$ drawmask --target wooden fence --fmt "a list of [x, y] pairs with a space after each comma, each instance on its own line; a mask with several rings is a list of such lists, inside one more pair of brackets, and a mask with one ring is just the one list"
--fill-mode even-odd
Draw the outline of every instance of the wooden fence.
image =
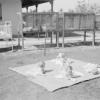
[[[56, 12], [52, 13], [48, 13], [44, 12], [46, 13], [35, 13], [26, 15], [26, 18], [24, 15], [25, 19], [23, 20], [27, 23], [27, 27], [28, 25], [32, 25], [31, 26], [33, 29], [33, 31], [35, 27], [38, 27], [38, 30], [42, 29], [42, 30], [46, 32], [51, 31], [51, 33], [53, 33], [54, 30], [56, 33], [56, 38], [57, 48], [59, 45], [59, 33], [63, 34], [62, 35], [63, 40], [62, 45], [64, 48], [64, 39], [65, 31], [84, 31], [84, 42], [86, 42], [86, 32], [88, 31], [92, 31], [93, 35], [92, 45], [93, 44], [94, 46], [95, 42], [95, 38], [96, 24], [96, 18], [95, 14], [91, 13], [85, 13], [87, 14], [79, 13], [54, 13]], [[52, 43], [52, 34], [51, 35], [51, 45]]]
[[64, 30], [62, 29], [67, 30], [79, 30], [77, 31], [84, 30], [82, 31], [87, 30], [94, 30], [95, 25], [94, 21], [95, 23], [95, 15], [93, 14], [88, 14], [72, 13], [61, 13], [63, 14], [55, 13], [35, 13], [27, 15], [25, 20], [27, 24], [28, 25], [34, 28], [37, 27], [41, 27], [46, 26], [48, 30], [52, 30], [53, 29], [57, 31], [60, 30]]

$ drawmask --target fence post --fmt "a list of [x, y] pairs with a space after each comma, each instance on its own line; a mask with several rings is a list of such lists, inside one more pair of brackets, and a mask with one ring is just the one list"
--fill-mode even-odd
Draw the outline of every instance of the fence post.
[[94, 26], [93, 35], [92, 46], [95, 46], [95, 38], [96, 26], [96, 16], [94, 14]]
[[92, 46], [96, 45], [95, 44], [95, 31], [93, 31], [93, 35]]
[[51, 46], [53, 42], [52, 40], [54, 39], [52, 39], [53, 37], [53, 32], [51, 32]]
[[38, 41], [40, 38], [40, 31], [36, 31], [38, 32]]
[[59, 30], [56, 35], [56, 40], [57, 48], [59, 48]]
[[44, 56], [46, 56], [46, 42], [47, 32], [45, 30], [45, 36], [44, 47]]
[[22, 32], [22, 50], [24, 50], [24, 37]]
[[86, 42], [86, 31], [84, 31], [84, 45]]
[[13, 44], [13, 38], [11, 38], [12, 46], [12, 53], [14, 51]]
[[63, 30], [62, 37], [63, 39], [62, 44], [63, 49], [64, 47], [64, 42], [65, 30], [65, 17], [63, 13]]
[[18, 49], [20, 46], [20, 32], [18, 30]]

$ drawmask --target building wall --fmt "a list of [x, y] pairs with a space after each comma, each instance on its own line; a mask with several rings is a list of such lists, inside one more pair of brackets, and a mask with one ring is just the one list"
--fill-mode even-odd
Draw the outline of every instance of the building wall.
[[3, 20], [2, 18], [3, 22], [7, 21], [11, 21], [12, 25], [12, 33], [13, 35], [17, 35], [18, 34], [18, 30], [20, 30], [21, 32], [22, 26], [21, 21], [22, 23], [22, 16], [21, 18], [22, 15], [17, 14], [20, 12], [21, 13], [22, 12], [21, 1], [22, 0], [0, 0], [0, 1], [2, 5], [2, 16]]

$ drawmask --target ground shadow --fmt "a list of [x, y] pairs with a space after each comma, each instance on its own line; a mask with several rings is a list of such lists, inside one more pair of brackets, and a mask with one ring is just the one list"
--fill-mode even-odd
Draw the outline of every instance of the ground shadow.
[[[83, 36], [83, 34], [78, 34], [77, 32], [73, 32], [69, 31], [70, 32], [66, 31], [64, 35], [64, 37], [74, 37]], [[62, 32], [60, 32], [59, 36], [62, 37]]]
[[[0, 53], [5, 52], [11, 51], [12, 49], [12, 47], [6, 47], [4, 48], [0, 48]], [[13, 46], [13, 52], [14, 52], [22, 48], [21, 46]]]
[[[65, 48], [68, 47], [83, 46], [92, 46], [92, 42], [90, 41], [83, 43], [85, 42], [79, 41], [77, 42], [69, 43], [65, 43], [64, 46]], [[60, 42], [58, 47], [57, 46], [57, 44], [51, 44], [53, 45], [49, 44], [45, 44], [47, 45], [42, 44], [38, 45], [32, 45], [34, 46], [38, 49], [40, 49], [40, 50], [44, 48], [44, 47], [48, 48], [52, 48], [50, 47], [54, 48], [59, 48], [63, 46], [62, 45]], [[11, 51], [12, 49], [12, 47], [6, 47], [4, 48], [0, 48], [0, 53], [5, 52]], [[15, 52], [20, 49], [22, 49], [22, 46], [13, 46], [13, 52]], [[100, 42], [96, 42], [95, 45], [96, 46], [100, 46]]]
[[[43, 32], [39, 33], [41, 34], [35, 33], [24, 33], [24, 37], [33, 38], [31, 37], [36, 38], [44, 38], [45, 37], [45, 33]], [[75, 32], [65, 32], [64, 37], [74, 37], [83, 36], [83, 34], [79, 34]], [[48, 37], [52, 36], [51, 35], [51, 32], [48, 32]], [[59, 36], [62, 37], [62, 32], [60, 32]], [[54, 35], [56, 35], [56, 32], [54, 32]]]
[[[64, 47], [69, 47], [82, 46], [92, 46], [92, 42], [90, 41], [89, 41], [85, 43], [83, 42], [78, 42], [70, 43], [66, 43], [65, 42]], [[55, 44], [50, 45], [52, 44], [46, 44], [45, 48], [46, 46], [46, 48], [57, 47], [57, 45]], [[39, 49], [44, 48], [44, 44], [40, 45], [34, 45], [35, 47]], [[96, 46], [100, 46], [100, 42], [96, 42], [95, 45]], [[59, 47], [62, 47], [62, 45], [63, 44], [59, 43]]]

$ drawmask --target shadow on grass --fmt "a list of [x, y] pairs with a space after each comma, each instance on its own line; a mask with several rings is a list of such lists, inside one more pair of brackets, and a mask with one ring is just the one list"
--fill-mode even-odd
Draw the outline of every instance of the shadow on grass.
[[[74, 37], [83, 36], [83, 34], [79, 34], [76, 32], [72, 32], [68, 31], [70, 32], [65, 32], [64, 37]], [[62, 37], [62, 33], [60, 33], [59, 36]]]
[[[0, 53], [5, 52], [11, 51], [12, 49], [12, 47], [6, 47], [4, 48], [0, 48]], [[20, 46], [13, 46], [13, 50], [16, 51], [18, 51], [16, 50], [23, 48]]]
[[[64, 45], [65, 49], [67, 47], [74, 47], [77, 46], [75, 47], [80, 46], [92, 46], [92, 42], [90, 41], [85, 43], [83, 42], [78, 41], [80, 42], [69, 43], [65, 43]], [[12, 50], [12, 47], [8, 47], [6, 48], [0, 48], [0, 53], [5, 52], [7, 52]], [[45, 48], [46, 47], [47, 48], [52, 48], [50, 47], [55, 48], [57, 47], [58, 48], [56, 44], [51, 44], [53, 45], [49, 44], [46, 44]], [[32, 45], [34, 46], [38, 49], [40, 49], [40, 50], [44, 48], [44, 45], [44, 44], [40, 44], [42, 45]], [[19, 46], [13, 46], [13, 48], [14, 52], [15, 52], [23, 47]], [[100, 46], [100, 42], [96, 42], [95, 45], [96, 46]], [[63, 44], [59, 43], [59, 48], [63, 46], [61, 45]]]
[[[69, 47], [82, 46], [92, 46], [92, 42], [90, 41], [85, 43], [83, 42], [78, 42], [70, 43], [66, 43], [65, 42], [64, 47]], [[46, 48], [49, 48], [54, 47], [54, 48], [58, 46], [55, 44], [50, 45], [52, 44], [46, 44]], [[40, 49], [44, 48], [44, 44], [40, 45], [33, 45], [37, 48]], [[96, 42], [95, 45], [96, 46], [100, 46], [100, 42]], [[62, 47], [62, 45], [63, 44], [59, 43], [59, 47]]]
[[[39, 37], [38, 37], [38, 33], [28, 34], [30, 33], [24, 33], [24, 37], [33, 38], [31, 37], [35, 38], [44, 38], [45, 36], [44, 32], [43, 32], [39, 34]], [[65, 37], [73, 37], [84, 36], [81, 34], [79, 34], [75, 32], [65, 32], [64, 38]], [[49, 32], [48, 35], [49, 38], [51, 36], [51, 32]], [[60, 32], [59, 36], [62, 37], [62, 32]], [[53, 34], [56, 35], [56, 32]]]

